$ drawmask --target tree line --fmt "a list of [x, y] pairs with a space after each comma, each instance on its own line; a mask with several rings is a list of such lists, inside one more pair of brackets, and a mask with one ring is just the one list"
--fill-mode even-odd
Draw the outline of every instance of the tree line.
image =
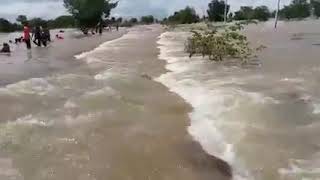
[[51, 20], [46, 20], [39, 18], [35, 18], [29, 19], [24, 15], [19, 15], [17, 18], [15, 23], [11, 23], [8, 19], [0, 18], [0, 32], [6, 32], [21, 31], [25, 22], [28, 22], [29, 26], [34, 27], [39, 26], [43, 26], [47, 27], [51, 29], [60, 28], [72, 28], [76, 27], [80, 28], [84, 32], [91, 28], [95, 28], [98, 26], [106, 26], [111, 24], [115, 24], [122, 26], [131, 26], [138, 23], [149, 24], [153, 23], [157, 21], [152, 15], [142, 16], [139, 20], [135, 18], [124, 20], [120, 16], [119, 18], [111, 17], [110, 18], [111, 10], [117, 7], [118, 2], [113, 2], [110, 0], [65, 0], [63, 1], [65, 8], [69, 11], [70, 15], [61, 16]]
[[[225, 4], [225, 0], [212, 0], [208, 5], [207, 16], [203, 16], [201, 19], [196, 13], [195, 9], [189, 6], [182, 10], [174, 12], [174, 14], [164, 19], [164, 23], [171, 24], [184, 24], [195, 23], [204, 20], [214, 21], [215, 22], [224, 21], [225, 11], [226, 10], [228, 15], [227, 19], [228, 21], [237, 20], [251, 20], [266, 21], [270, 19], [275, 17], [275, 11], [271, 11], [267, 6], [260, 6], [256, 7], [248, 6], [242, 6], [239, 10], [234, 12], [230, 12], [231, 4]], [[309, 2], [306, 0], [292, 0], [291, 4], [285, 6], [280, 10], [279, 15], [281, 19], [289, 19], [304, 18], [308, 17], [312, 15], [316, 17], [320, 17], [320, 0], [312, 0]]]
[[29, 22], [27, 23], [32, 27], [40, 26], [45, 27], [47, 27], [51, 29], [62, 28], [71, 28], [75, 27], [75, 20], [73, 16], [68, 15], [60, 16], [54, 19], [49, 20], [45, 20], [40, 18], [38, 18], [26, 19], [28, 18], [24, 15], [20, 15], [16, 18], [16, 22], [15, 23], [11, 23], [10, 21], [3, 18], [0, 18], [0, 32], [8, 32], [21, 31], [25, 22]]
[[[69, 28], [74, 28], [79, 27], [76, 20], [73, 16], [69, 15], [66, 15], [60, 16], [55, 19], [47, 20], [40, 18], [33, 18], [29, 20], [27, 19], [25, 15], [19, 15], [15, 23], [11, 23], [8, 19], [0, 18], [0, 32], [7, 32], [22, 31], [24, 22], [28, 22], [29, 26], [34, 27], [38, 26], [47, 27], [50, 29]], [[159, 21], [152, 15], [146, 15], [148, 16], [143, 16], [140, 18], [131, 18], [125, 19], [121, 17], [115, 18], [117, 17], [111, 17], [110, 19], [104, 20], [105, 25], [106, 24], [113, 24], [117, 23], [119, 26], [124, 27], [132, 27], [133, 25], [140, 24], [151, 24]]]
[[280, 11], [280, 17], [283, 19], [294, 19], [305, 18], [311, 16], [320, 17], [320, 1], [316, 0], [311, 0], [310, 2], [306, 0], [293, 0], [290, 5], [286, 6], [282, 9]]
[[[56, 19], [46, 20], [39, 18], [33, 18], [29, 20], [26, 16], [22, 15], [18, 16], [15, 23], [12, 23], [6, 19], [0, 18], [0, 32], [9, 32], [22, 30], [23, 22], [29, 22], [30, 27], [41, 26], [45, 26], [51, 29], [56, 28], [72, 28], [77, 27], [85, 32], [87, 29], [94, 28], [98, 26], [104, 26], [116, 23], [120, 26], [124, 26], [128, 27], [138, 23], [143, 24], [150, 24], [159, 21], [151, 15], [143, 16], [139, 19], [137, 18], [125, 19], [120, 17], [118, 18], [110, 17], [112, 9], [116, 8], [119, 2], [114, 2], [110, 0], [64, 0], [64, 5], [70, 14], [58, 17]], [[163, 19], [162, 22], [168, 24], [185, 24], [196, 23], [203, 20], [216, 21], [224, 21], [225, 11], [226, 9], [228, 16], [228, 21], [237, 20], [253, 20], [266, 21], [270, 18], [274, 17], [275, 11], [271, 12], [267, 6], [260, 6], [256, 7], [246, 6], [242, 6], [237, 12], [230, 12], [230, 4], [226, 5], [224, 0], [212, 0], [208, 5], [207, 14], [202, 17], [199, 16], [194, 8], [189, 6], [181, 10], [175, 12], [168, 17]], [[280, 18], [284, 19], [303, 18], [309, 17], [311, 15], [318, 17], [320, 16], [320, 2], [317, 0], [312, 0], [309, 2], [306, 0], [292, 0], [291, 4], [281, 9], [279, 13]]]

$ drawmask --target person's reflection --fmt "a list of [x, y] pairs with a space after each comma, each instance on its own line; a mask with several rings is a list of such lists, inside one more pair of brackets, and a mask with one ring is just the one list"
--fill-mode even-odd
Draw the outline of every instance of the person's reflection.
[[27, 51], [27, 60], [25, 62], [31, 61], [32, 59], [32, 51], [28, 50], [30, 51]]

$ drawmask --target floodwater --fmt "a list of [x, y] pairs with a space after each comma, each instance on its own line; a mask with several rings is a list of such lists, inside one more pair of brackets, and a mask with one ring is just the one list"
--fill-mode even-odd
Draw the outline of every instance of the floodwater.
[[190, 103], [194, 109], [189, 115], [191, 119], [191, 124], [188, 130], [195, 140], [199, 141], [204, 149], [209, 153], [222, 159], [232, 166], [235, 179], [280, 180], [315, 180], [320, 179], [320, 63], [320, 21], [314, 20], [295, 22], [281, 22], [277, 30], [273, 30], [273, 22], [261, 23], [257, 25], [250, 25], [244, 30], [253, 46], [264, 45], [268, 47], [260, 52], [258, 60], [249, 65], [240, 65], [236, 63], [216, 63], [197, 57], [189, 59], [183, 51], [185, 41], [190, 33], [178, 29], [162, 34], [160, 41], [161, 49], [160, 58], [168, 62], [167, 69], [171, 71], [161, 76], [156, 80], [163, 83]]
[[[320, 47], [320, 21], [312, 20], [296, 22], [280, 22], [278, 30], [274, 30], [271, 22], [247, 26], [245, 32], [254, 46], [264, 45], [268, 47], [258, 54], [258, 60], [251, 64], [245, 65], [229, 61], [222, 63], [214, 63], [200, 57], [189, 58], [184, 52], [184, 43], [190, 32], [182, 30], [163, 32], [160, 26], [142, 27], [134, 28], [121, 38], [106, 42], [93, 51], [82, 53], [67, 61], [69, 55], [75, 53], [78, 46], [91, 43], [87, 39], [52, 45], [52, 49], [33, 49], [33, 62], [27, 65], [22, 60], [17, 66], [22, 70], [27, 66], [27, 72], [14, 70], [15, 61], [9, 62], [11, 58], [21, 57], [26, 54], [16, 50], [10, 58], [2, 57], [1, 70], [10, 72], [9, 77], [19, 74], [15, 79], [4, 82], [0, 89], [0, 179], [7, 180], [160, 180], [222, 180], [230, 178], [230, 167], [214, 157], [222, 159], [231, 166], [234, 179], [279, 180], [320, 180], [320, 110], [320, 65], [319, 61]], [[36, 68], [43, 59], [49, 66]], [[63, 71], [55, 71], [65, 64], [68, 64]], [[59, 44], [58, 55], [53, 52]], [[52, 60], [61, 58], [58, 64]], [[168, 72], [163, 69], [165, 62], [167, 67]], [[45, 72], [38, 75], [39, 68]], [[68, 57], [63, 57], [65, 53], [69, 53]], [[48, 67], [54, 70], [49, 73]], [[172, 94], [162, 84], [168, 87]], [[1, 80], [7, 77], [2, 75]]]
[[[166, 72], [164, 68], [164, 62], [157, 59], [159, 52], [157, 41], [159, 36], [163, 31], [160, 25], [133, 28], [122, 37], [102, 44], [94, 50], [80, 54], [70, 60], [82, 63], [74, 63], [71, 69], [69, 61], [66, 69], [35, 78], [28, 78], [12, 83], [8, 83], [0, 88], [0, 180], [157, 180], [209, 180], [213, 179], [226, 180], [230, 179], [231, 171], [229, 165], [205, 153], [199, 144], [195, 142], [187, 132], [189, 121], [187, 114], [191, 109], [179, 96], [169, 92], [167, 88], [160, 83], [153, 81], [152, 77], [157, 77]], [[64, 52], [61, 48], [57, 50], [53, 45], [50, 50], [42, 49], [31, 49], [34, 54], [41, 50], [43, 59], [54, 50], [58, 52]], [[66, 42], [60, 46], [71, 50], [82, 44]], [[80, 43], [90, 43], [85, 41], [72, 41]], [[33, 61], [33, 65], [28, 66], [35, 66], [38, 61]]]

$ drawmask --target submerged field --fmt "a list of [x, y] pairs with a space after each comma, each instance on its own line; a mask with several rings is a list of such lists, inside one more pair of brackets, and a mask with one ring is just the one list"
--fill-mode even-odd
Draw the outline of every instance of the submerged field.
[[206, 28], [205, 24], [185, 25], [165, 30], [160, 25], [140, 26], [129, 29], [127, 34], [123, 31], [107, 34], [102, 37], [94, 37], [54, 42], [49, 48], [35, 48], [28, 54], [24, 49], [24, 44], [15, 47], [14, 52], [11, 56], [1, 56], [0, 118], [0, 179], [29, 180], [102, 180], [106, 179], [117, 180], [139, 179], [166, 180], [212, 180], [234, 179], [283, 180], [320, 179], [320, 144], [318, 138], [320, 134], [320, 65], [319, 61], [320, 39], [320, 20], [293, 22], [281, 22], [277, 30], [273, 30], [273, 22], [247, 25], [242, 33], [247, 35], [252, 46], [265, 45], [267, 48], [257, 54], [258, 59], [248, 64], [243, 64], [230, 60], [218, 63], [196, 56], [190, 59], [184, 46], [192, 28]]
[[253, 46], [262, 44], [268, 47], [258, 54], [258, 62], [245, 65], [228, 61], [221, 63], [215, 63], [201, 57], [197, 57], [190, 59], [183, 53], [185, 41], [191, 35], [187, 32], [193, 28], [203, 28], [203, 25], [181, 26], [172, 31], [162, 34], [161, 47], [161, 58], [168, 62], [167, 69], [173, 71], [161, 76], [158, 80], [168, 86], [172, 91], [177, 93], [193, 106], [194, 110], [190, 115], [191, 121], [189, 132], [196, 140], [200, 142], [205, 150], [212, 155], [219, 157], [229, 163], [233, 168], [235, 177], [247, 179], [291, 179], [295, 180], [304, 179], [320, 179], [319, 160], [320, 145], [318, 140], [320, 116], [319, 110], [320, 94], [319, 88], [320, 70], [319, 58], [320, 26], [320, 21], [302, 21], [298, 22], [281, 22], [277, 30], [273, 30], [273, 22], [247, 25], [244, 31]]

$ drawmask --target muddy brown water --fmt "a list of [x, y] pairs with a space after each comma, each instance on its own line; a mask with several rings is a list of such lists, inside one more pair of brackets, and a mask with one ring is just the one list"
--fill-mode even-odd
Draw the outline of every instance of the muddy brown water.
[[180, 97], [170, 91], [163, 85], [149, 78], [155, 78], [166, 72], [164, 68], [165, 62], [158, 59], [159, 51], [157, 41], [159, 36], [163, 31], [159, 25], [133, 28], [122, 37], [103, 44], [93, 51], [79, 55], [77, 61], [81, 61], [71, 70], [56, 71], [50, 75], [31, 78], [6, 85], [0, 88], [0, 113], [2, 114], [0, 124], [0, 179], [11, 180], [142, 180], [174, 180], [178, 179], [191, 180], [229, 179], [231, 175], [231, 169], [226, 163], [205, 153], [200, 145], [188, 134], [187, 129], [190, 122], [188, 114], [192, 109]]

